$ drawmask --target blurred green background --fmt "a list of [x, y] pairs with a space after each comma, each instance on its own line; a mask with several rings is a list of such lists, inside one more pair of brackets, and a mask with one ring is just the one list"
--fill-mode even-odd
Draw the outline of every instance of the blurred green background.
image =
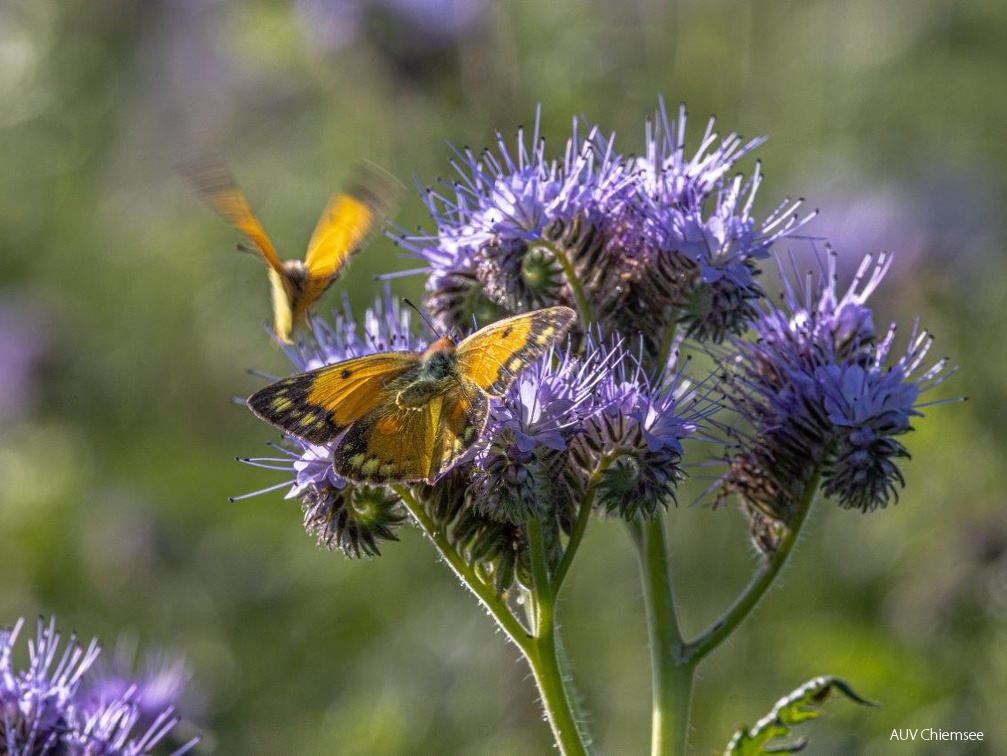
[[[938, 394], [970, 396], [971, 403], [933, 407], [908, 441], [907, 486], [898, 506], [866, 516], [820, 504], [781, 583], [732, 641], [700, 669], [691, 742], [698, 754], [723, 746], [737, 722], [754, 722], [781, 695], [817, 674], [837, 674], [884, 707], [871, 711], [838, 701], [809, 730], [814, 752], [888, 752], [893, 728], [981, 730], [989, 752], [1007, 752], [1007, 511], [1004, 506], [1007, 411], [1004, 200], [1007, 193], [1007, 6], [1000, 2], [745, 2], [406, 0], [296, 0], [289, 2], [9, 0], [0, 9], [0, 623], [55, 612], [62, 628], [112, 644], [122, 630], [188, 657], [199, 694], [189, 708], [205, 730], [204, 750], [225, 753], [530, 753], [552, 747], [526, 667], [414, 530], [374, 560], [353, 562], [318, 549], [301, 527], [300, 507], [277, 492], [230, 504], [226, 498], [275, 483], [278, 475], [236, 464], [233, 456], [259, 454], [276, 434], [228, 399], [262, 385], [246, 368], [281, 374], [288, 367], [261, 327], [269, 309], [263, 265], [233, 250], [237, 235], [188, 195], [173, 170], [178, 161], [212, 149], [223, 154], [284, 255], [300, 254], [326, 198], [356, 158], [371, 158], [410, 185], [450, 174], [448, 142], [480, 148], [532, 121], [538, 102], [552, 154], [559, 155], [574, 115], [616, 132], [622, 153], [643, 149], [643, 123], [661, 95], [690, 107], [689, 147], [694, 150], [711, 113], [722, 133], [767, 134], [757, 218], [790, 194], [823, 211], [809, 230], [831, 238], [851, 268], [864, 252], [895, 251], [897, 266], [875, 298], [880, 323], [917, 317], [938, 336], [937, 351], [965, 368]], [[597, 742], [606, 753], [643, 753], [649, 734], [649, 661], [634, 556], [618, 523], [595, 522], [574, 569], [560, 615]], [[743, 585], [755, 560], [738, 512], [686, 505], [708, 484], [709, 469], [697, 467], [670, 521], [685, 629], [695, 633], [717, 615]], [[354, 265], [344, 284], [357, 308], [372, 297], [374, 273], [416, 266], [380, 238]], [[426, 222], [420, 200], [411, 192], [396, 219], [409, 229]], [[398, 279], [395, 290], [417, 297], [421, 279]]]

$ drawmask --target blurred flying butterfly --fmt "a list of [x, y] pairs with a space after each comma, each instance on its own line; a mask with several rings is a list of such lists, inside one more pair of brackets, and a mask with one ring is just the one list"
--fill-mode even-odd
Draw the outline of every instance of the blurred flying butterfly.
[[371, 163], [361, 162], [356, 164], [344, 189], [331, 197], [317, 224], [309, 242], [304, 260], [281, 260], [271, 241], [222, 161], [213, 156], [190, 161], [180, 168], [183, 177], [204, 200], [248, 238], [255, 250], [269, 267], [275, 336], [282, 342], [290, 343], [292, 329], [306, 319], [311, 308], [339, 276], [349, 258], [360, 249], [369, 233], [390, 213], [400, 194], [401, 185], [389, 174]]
[[502, 397], [521, 371], [558, 341], [577, 318], [573, 309], [559, 306], [542, 309], [497, 321], [457, 343], [447, 337], [437, 339], [423, 352], [385, 352], [350, 359], [275, 382], [252, 394], [246, 403], [255, 415], [290, 434], [318, 446], [336, 441], [332, 465], [337, 474], [351, 481], [376, 484], [423, 480], [431, 482], [452, 465], [480, 438], [487, 421], [489, 397]]

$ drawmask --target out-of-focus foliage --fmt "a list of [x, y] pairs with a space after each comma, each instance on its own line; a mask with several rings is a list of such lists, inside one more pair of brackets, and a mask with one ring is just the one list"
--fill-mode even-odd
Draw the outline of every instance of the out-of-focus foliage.
[[[270, 434], [231, 398], [262, 385], [244, 370], [284, 371], [263, 327], [269, 305], [261, 263], [234, 251], [235, 234], [185, 192], [173, 171], [178, 161], [212, 149], [223, 153], [283, 255], [300, 255], [327, 196], [358, 157], [378, 162], [408, 184], [450, 174], [448, 142], [479, 148], [532, 119], [540, 101], [547, 144], [561, 145], [573, 117], [584, 113], [631, 149], [659, 95], [689, 104], [694, 146], [707, 115], [716, 112], [720, 129], [771, 136], [760, 152], [767, 177], [759, 198], [801, 195], [823, 211], [809, 232], [831, 238], [853, 266], [865, 252], [888, 249], [899, 257], [881, 293], [883, 313], [907, 322], [917, 313], [964, 372], [940, 391], [971, 396], [971, 404], [936, 408], [909, 441], [908, 485], [898, 506], [866, 516], [821, 505], [782, 583], [733, 641], [704, 665], [695, 691], [693, 744], [699, 753], [722, 746], [725, 734], [811, 674], [839, 674], [883, 709], [836, 706], [815, 726], [814, 743], [822, 752], [884, 750], [893, 728], [981, 730], [991, 751], [1006, 751], [1007, 508], [1002, 460], [1007, 456], [1007, 323], [1004, 207], [1007, 7], [991, 0], [975, 2], [628, 3], [359, 0], [93, 2], [14, 0], [0, 6], [0, 622], [50, 612], [88, 636], [112, 637], [122, 628], [189, 657], [207, 717], [206, 748], [226, 753], [544, 752], [551, 740], [518, 657], [413, 530], [376, 560], [351, 562], [315, 548], [296, 504], [275, 493], [231, 504], [226, 497], [272, 484], [270, 473], [237, 465], [233, 456], [255, 454]], [[649, 675], [636, 566], [620, 526], [593, 522], [560, 610], [598, 742], [610, 753], [642, 752], [648, 735]], [[710, 470], [697, 465], [670, 522], [686, 630], [697, 630], [717, 615], [743, 585], [754, 559], [737, 512], [686, 505], [707, 485]], [[358, 307], [373, 298], [375, 273], [412, 267], [385, 238], [356, 258], [342, 287]], [[407, 229], [423, 223], [421, 202], [413, 195], [396, 218]], [[420, 278], [397, 279], [396, 291], [416, 298]]]

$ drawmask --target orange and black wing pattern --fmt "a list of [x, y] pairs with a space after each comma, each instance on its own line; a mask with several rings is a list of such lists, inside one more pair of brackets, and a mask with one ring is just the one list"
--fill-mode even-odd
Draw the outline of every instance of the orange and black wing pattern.
[[351, 426], [334, 451], [333, 466], [336, 473], [351, 481], [374, 484], [425, 480], [432, 483], [442, 470], [451, 465], [475, 443], [485, 425], [488, 409], [488, 398], [475, 384], [462, 380], [445, 393], [431, 397], [421, 408], [401, 408], [393, 401], [384, 402]]
[[525, 367], [538, 358], [553, 344], [561, 338], [576, 320], [576, 312], [568, 307], [558, 306], [538, 310], [498, 321], [478, 331], [462, 341], [457, 348], [459, 374], [466, 376], [488, 394], [497, 397], [502, 396]]
[[263, 420], [292, 435], [317, 445], [331, 442], [350, 426], [371, 414], [379, 405], [390, 403], [394, 407], [395, 393], [388, 389], [388, 384], [415, 369], [421, 355], [413, 352], [390, 352], [359, 357], [286, 378], [266, 386], [250, 396], [247, 403], [252, 412]]

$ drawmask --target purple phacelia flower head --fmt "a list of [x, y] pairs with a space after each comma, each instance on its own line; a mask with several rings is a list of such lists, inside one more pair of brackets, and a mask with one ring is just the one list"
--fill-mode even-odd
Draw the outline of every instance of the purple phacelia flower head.
[[690, 339], [720, 343], [726, 336], [742, 334], [758, 314], [757, 304], [765, 295], [757, 280], [760, 262], [767, 258], [772, 245], [795, 231], [803, 223], [794, 214], [800, 202], [783, 201], [767, 218], [758, 223], [751, 212], [762, 177], [758, 165], [750, 179], [739, 175], [728, 181], [727, 175], [737, 161], [765, 141], [757, 138], [745, 143], [734, 133], [718, 141], [711, 118], [698, 150], [690, 160], [684, 157], [685, 110], [681, 108], [677, 126], [670, 125], [663, 103], [655, 116], [653, 132], [648, 128], [646, 157], [638, 162], [649, 182], [647, 215], [657, 229], [655, 248], [652, 252], [650, 287], [664, 307], [680, 308]]
[[867, 511], [888, 505], [904, 482], [896, 460], [909, 454], [895, 438], [911, 429], [911, 418], [919, 416], [918, 396], [942, 382], [954, 371], [943, 359], [922, 370], [933, 339], [914, 328], [907, 348], [900, 358], [890, 361], [895, 335], [894, 325], [879, 342], [866, 301], [888, 270], [890, 258], [865, 259], [852, 285], [840, 296], [837, 291], [835, 254], [829, 254], [827, 270], [808, 276], [802, 286], [787, 282], [782, 307], [767, 305], [755, 325], [758, 341], [734, 340], [737, 354], [733, 359], [736, 407], [753, 427], [747, 445], [729, 460], [729, 471], [721, 481], [721, 494], [738, 493], [753, 519], [753, 537], [763, 550], [772, 552], [778, 539], [773, 533], [788, 525], [816, 476], [821, 476], [824, 494], [845, 506]]
[[800, 225], [792, 213], [798, 203], [783, 202], [766, 220], [756, 221], [751, 210], [761, 177], [727, 179], [728, 171], [763, 140], [744, 141], [732, 134], [720, 140], [710, 123], [695, 155], [686, 158], [684, 147], [685, 113], [672, 125], [662, 102], [653, 122], [648, 124], [643, 157], [627, 158], [616, 152], [614, 136], [603, 136], [596, 126], [576, 122], [562, 158], [548, 158], [536, 124], [530, 146], [520, 132], [516, 157], [501, 138], [497, 154], [459, 151], [453, 195], [430, 189], [425, 198], [437, 228], [431, 236], [403, 235], [400, 242], [429, 265], [427, 305], [436, 322], [446, 327], [466, 326], [474, 315], [493, 317], [561, 303], [578, 309], [583, 324], [594, 323], [606, 334], [633, 340], [643, 333], [648, 368], [659, 369], [671, 340], [663, 337], [684, 319], [690, 338], [719, 342], [727, 335], [742, 333], [758, 312], [756, 304], [764, 295], [756, 280], [759, 265], [771, 246]]
[[592, 233], [602, 233], [617, 223], [617, 212], [633, 189], [634, 178], [624, 170], [622, 159], [612, 150], [612, 140], [601, 137], [596, 127], [587, 127], [585, 134], [576, 120], [562, 159], [548, 159], [539, 131], [540, 120], [537, 114], [529, 145], [523, 129], [518, 131], [516, 155], [498, 134], [496, 155], [488, 150], [478, 155], [469, 149], [457, 150], [454, 165], [457, 175], [449, 193], [430, 188], [425, 194], [426, 205], [437, 228], [433, 235], [403, 235], [401, 243], [429, 264], [427, 307], [437, 326], [446, 330], [467, 326], [473, 315], [515, 313], [557, 304], [573, 305], [577, 296], [571, 290], [570, 263], [560, 241], [572, 226], [592, 228]]
[[676, 501], [677, 486], [685, 474], [681, 465], [684, 450], [681, 441], [696, 434], [704, 418], [713, 412], [716, 406], [707, 399], [707, 394], [694, 387], [669, 365], [664, 374], [653, 380], [643, 369], [642, 348], [637, 354], [629, 353], [615, 363], [597, 392], [601, 400], [596, 412], [586, 421], [581, 443], [590, 453], [601, 471], [598, 489], [598, 505], [607, 512], [617, 514], [624, 519], [652, 518], [663, 508]]
[[[173, 743], [175, 754], [187, 753], [197, 744], [198, 737], [178, 742], [179, 718], [176, 707], [188, 678], [180, 666], [169, 672], [153, 676], [124, 677], [114, 680], [109, 674], [94, 678], [92, 668], [101, 653], [96, 639], [83, 648], [72, 633], [63, 650], [53, 619], [46, 623], [39, 619], [35, 640], [28, 640], [29, 662], [27, 669], [15, 671], [11, 657], [24, 621], [20, 620], [12, 628], [0, 630], [0, 751], [21, 756], [32, 754], [76, 754], [111, 753], [139, 756], [162, 744]], [[158, 680], [167, 684], [154, 690]]]
[[587, 356], [581, 357], [571, 348], [553, 350], [521, 374], [500, 402], [493, 405], [482, 442], [473, 462], [471, 498], [481, 511], [498, 520], [517, 523], [554, 514], [552, 505], [561, 500], [569, 501], [571, 492], [583, 489], [583, 470], [572, 463], [569, 444], [583, 429], [586, 419], [598, 411], [598, 389], [619, 355], [598, 345], [590, 335], [584, 347]]

